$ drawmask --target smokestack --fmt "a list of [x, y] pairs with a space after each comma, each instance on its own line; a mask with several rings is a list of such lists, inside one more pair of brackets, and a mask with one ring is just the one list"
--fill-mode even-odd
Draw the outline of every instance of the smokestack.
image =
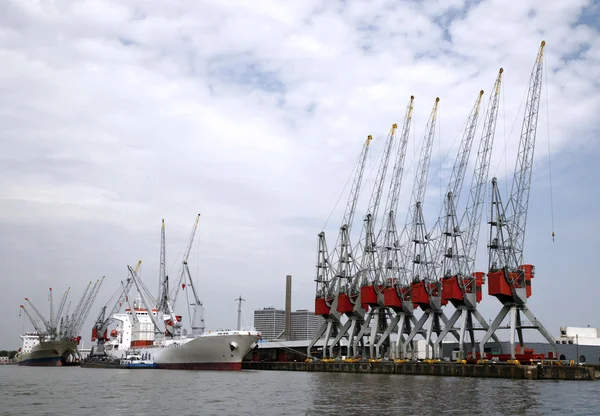
[[290, 340], [291, 336], [291, 294], [292, 276], [287, 274], [286, 279], [286, 287], [285, 310], [285, 318], [284, 335], [285, 339]]

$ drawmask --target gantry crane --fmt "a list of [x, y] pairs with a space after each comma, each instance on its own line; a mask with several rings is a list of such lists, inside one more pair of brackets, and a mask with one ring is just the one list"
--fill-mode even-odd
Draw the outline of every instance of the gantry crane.
[[[460, 222], [457, 213], [457, 197], [460, 190], [455, 186], [449, 185], [449, 191], [444, 202], [444, 212], [443, 243], [441, 247], [442, 262], [442, 300], [451, 302], [456, 309], [434, 343], [434, 355], [439, 351], [440, 344], [460, 317], [459, 334], [459, 360], [465, 359], [465, 334], [468, 329], [470, 337], [471, 349], [474, 356], [476, 348], [474, 330], [488, 330], [488, 324], [477, 310], [477, 304], [482, 300], [482, 287], [484, 283], [484, 272], [473, 273], [485, 194], [485, 187], [487, 183], [498, 111], [503, 69], [501, 68], [491, 92], [478, 151], [467, 204]], [[468, 160], [468, 155], [459, 158], [463, 170]], [[473, 317], [477, 320], [482, 327], [475, 327]], [[465, 152], [465, 150], [459, 150], [459, 155]], [[453, 172], [452, 178], [459, 176]]]
[[[400, 312], [393, 304], [385, 304], [385, 287], [395, 290], [392, 283], [399, 273], [400, 255], [400, 236], [397, 229], [396, 218], [403, 177], [407, 146], [412, 119], [414, 96], [411, 96], [406, 111], [398, 148], [392, 174], [388, 196], [386, 203], [382, 228], [378, 237], [378, 245], [380, 249], [380, 254], [378, 270], [378, 280], [370, 286], [365, 286], [361, 289], [363, 298], [373, 309], [372, 315], [375, 320], [371, 327], [369, 356], [374, 359], [376, 353], [379, 358], [381, 354], [381, 348], [384, 343], [389, 343], [389, 337], [396, 327], [401, 316], [396, 313], [387, 325], [387, 316], [389, 311]], [[378, 332], [382, 332], [380, 337], [375, 345], [376, 336]], [[380, 323], [385, 319], [385, 330]]]
[[[415, 265], [426, 262], [424, 257], [421, 261], [420, 246], [428, 243], [425, 239], [425, 233], [422, 229], [425, 225], [422, 218], [421, 205], [423, 201], [427, 184], [427, 179], [436, 124], [439, 98], [436, 98], [428, 120], [424, 135], [409, 206], [409, 210], [404, 229], [402, 233], [407, 239], [403, 245], [401, 241], [397, 245], [398, 249], [393, 251], [398, 262], [394, 264], [396, 259], [392, 258], [392, 264], [386, 264], [386, 271], [388, 276], [384, 293], [384, 305], [394, 310], [396, 314], [382, 338], [389, 336], [393, 327], [398, 326], [398, 337], [395, 356], [399, 357], [401, 351], [406, 356], [406, 345], [422, 330], [410, 331], [411, 323], [415, 323], [415, 327], [422, 321], [415, 322], [412, 289], [411, 284], [412, 280], [411, 272], [418, 279], [418, 275]], [[409, 333], [410, 339], [404, 340], [404, 333]], [[408, 270], [410, 261], [414, 262], [412, 270]], [[399, 241], [403, 238], [402, 234]]]
[[[530, 264], [523, 264], [523, 253], [529, 196], [530, 190], [539, 107], [541, 93], [545, 42], [542, 40], [530, 78], [515, 170], [510, 198], [505, 206], [502, 202], [496, 177], [492, 179], [492, 187], [489, 252], [488, 293], [498, 299], [503, 306], [480, 342], [480, 352], [483, 359], [485, 344], [498, 329], [506, 316], [510, 311], [510, 331], [511, 359], [515, 360], [515, 330], [518, 335], [520, 345], [523, 345], [522, 329], [529, 328], [538, 330], [552, 346], [556, 354], [555, 340], [534, 315], [527, 306], [527, 300], [532, 294], [531, 280], [534, 276], [534, 266]], [[530, 320], [529, 324], [524, 324], [521, 319], [521, 312]]]
[[[426, 307], [424, 302], [419, 301], [419, 305], [429, 316], [429, 325], [426, 338], [428, 346], [432, 339], [432, 332], [436, 333], [438, 343], [433, 342], [433, 357], [438, 358], [436, 348], [441, 341], [440, 336], [443, 331], [439, 320], [446, 322], [447, 320], [441, 307], [449, 302], [442, 295], [442, 281], [438, 278], [440, 265], [448, 268], [452, 264], [447, 262], [449, 253], [452, 253], [452, 237], [458, 234], [456, 211], [472, 146], [476, 131], [480, 107], [484, 92], [480, 91], [468, 117], [447, 188], [440, 215], [436, 223], [428, 233], [434, 236], [427, 248], [432, 262], [425, 269], [427, 273], [416, 286], [419, 290], [413, 289], [413, 298], [419, 300], [424, 291], [429, 300], [429, 307]], [[451, 325], [449, 330], [456, 334]], [[429, 359], [429, 346], [426, 354]]]
[[[312, 347], [325, 333], [325, 343], [323, 349], [323, 357], [327, 356], [330, 336], [343, 328], [340, 321], [342, 315], [337, 311], [338, 301], [338, 284], [340, 279], [352, 274], [354, 260], [350, 238], [350, 234], [362, 181], [368, 153], [372, 137], [369, 135], [363, 145], [359, 158], [350, 193], [345, 210], [337, 240], [336, 248], [338, 256], [337, 264], [331, 265], [324, 231], [318, 234], [318, 255], [317, 260], [315, 310], [316, 315], [324, 317], [325, 321], [319, 329], [309, 344], [307, 353], [310, 357]], [[332, 356], [333, 344], [328, 354]]]
[[332, 343], [332, 347], [338, 343], [344, 335], [348, 334], [348, 355], [354, 357], [358, 356], [358, 343], [362, 341], [363, 336], [354, 338], [358, 330], [360, 334], [360, 325], [364, 323], [365, 314], [369, 307], [361, 298], [361, 286], [366, 285], [370, 282], [376, 280], [375, 276], [377, 263], [376, 258], [377, 248], [376, 241], [375, 226], [390, 157], [394, 141], [397, 125], [393, 124], [387, 136], [367, 210], [363, 220], [362, 238], [359, 240], [362, 247], [362, 253], [359, 267], [354, 274], [348, 273], [345, 279], [340, 279], [338, 286], [338, 305], [337, 310], [348, 317], [348, 321], [341, 329]]
[[[128, 277], [125, 282], [121, 282], [120, 286], [106, 304], [102, 307], [93, 327], [91, 339], [92, 342], [97, 341], [96, 347], [94, 351], [94, 355], [104, 355], [104, 345], [107, 340], [108, 342], [108, 327], [115, 321], [114, 316], [120, 309], [124, 302], [128, 302], [128, 298], [130, 290], [133, 285], [133, 277]], [[113, 299], [115, 299], [114, 303], [111, 309], [106, 313], [108, 305], [110, 304]], [[139, 269], [142, 262], [140, 259], [135, 268], [136, 273]]]
[[[354, 341], [354, 351], [358, 350], [358, 343], [362, 341], [363, 336], [370, 330], [369, 339], [369, 358], [375, 358], [377, 334], [385, 334], [388, 328], [388, 318], [391, 311], [384, 306], [384, 298], [383, 294], [385, 277], [383, 265], [387, 264], [391, 259], [393, 247], [398, 237], [396, 233], [396, 213], [401, 187], [407, 145], [412, 117], [414, 96], [411, 96], [406, 110], [391, 178], [388, 196], [386, 201], [382, 226], [374, 242], [371, 242], [370, 246], [365, 246], [365, 250], [369, 249], [369, 257], [360, 282], [361, 303], [370, 306], [370, 311]], [[374, 256], [376, 249], [380, 257], [375, 260]], [[376, 347], [378, 351], [385, 339]], [[388, 162], [382, 159], [382, 164]]]
[[[403, 287], [403, 291], [410, 292], [410, 297], [412, 304], [421, 308], [425, 312], [414, 326], [402, 346], [403, 359], [406, 355], [408, 346], [417, 334], [421, 332], [425, 323], [429, 320], [429, 326], [426, 332], [427, 347], [426, 352], [426, 358], [429, 358], [429, 347], [432, 331], [438, 323], [439, 318], [446, 319], [441, 309], [442, 305], [441, 296], [441, 284], [431, 279], [435, 270], [430, 236], [426, 227], [423, 210], [423, 205], [427, 184], [427, 180], [433, 143], [439, 98], [437, 99], [426, 130], [417, 170], [407, 218], [407, 230], [409, 238], [408, 245], [408, 256], [406, 260]], [[407, 264], [411, 261], [412, 265]]]

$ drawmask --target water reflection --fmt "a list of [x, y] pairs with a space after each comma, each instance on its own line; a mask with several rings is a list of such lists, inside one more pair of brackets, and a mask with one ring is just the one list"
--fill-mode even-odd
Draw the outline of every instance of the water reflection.
[[363, 414], [372, 414], [374, 410], [379, 414], [417, 414], [422, 415], [455, 414], [471, 415], [486, 414], [536, 414], [540, 414], [539, 383], [534, 381], [518, 380], [422, 376], [328, 373], [311, 373], [311, 388], [312, 406], [307, 411], [306, 415]]

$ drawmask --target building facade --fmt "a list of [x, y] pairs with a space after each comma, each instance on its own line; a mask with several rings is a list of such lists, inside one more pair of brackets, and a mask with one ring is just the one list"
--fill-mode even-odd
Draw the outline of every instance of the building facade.
[[[265, 308], [254, 311], [254, 327], [261, 332], [263, 340], [274, 340], [283, 335], [285, 328], [285, 311], [280, 309], [270, 308]], [[291, 313], [290, 326], [290, 334], [289, 341], [296, 340], [311, 340], [323, 322], [323, 318], [307, 310], [298, 310]]]
[[291, 340], [312, 340], [317, 331], [324, 321], [323, 317], [315, 315], [314, 313], [307, 310], [298, 310], [291, 313]]
[[254, 311], [254, 326], [256, 330], [260, 332], [263, 339], [268, 340], [274, 340], [283, 333], [285, 325], [285, 314], [284, 310], [272, 308], [265, 308]]

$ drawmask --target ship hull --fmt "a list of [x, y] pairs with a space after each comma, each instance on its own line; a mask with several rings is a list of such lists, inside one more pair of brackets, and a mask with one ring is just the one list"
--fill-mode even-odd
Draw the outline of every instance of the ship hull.
[[23, 366], [55, 366], [76, 365], [76, 362], [72, 362], [72, 357], [75, 357], [77, 353], [76, 350], [77, 346], [76, 343], [69, 341], [46, 341], [34, 346], [31, 352], [17, 356], [18, 365]]
[[154, 362], [157, 369], [213, 370], [240, 371], [242, 359], [249, 352], [259, 339], [259, 335], [255, 333], [234, 332], [225, 334], [207, 334], [187, 339], [168, 341], [158, 345], [135, 348], [131, 349], [140, 352]]

